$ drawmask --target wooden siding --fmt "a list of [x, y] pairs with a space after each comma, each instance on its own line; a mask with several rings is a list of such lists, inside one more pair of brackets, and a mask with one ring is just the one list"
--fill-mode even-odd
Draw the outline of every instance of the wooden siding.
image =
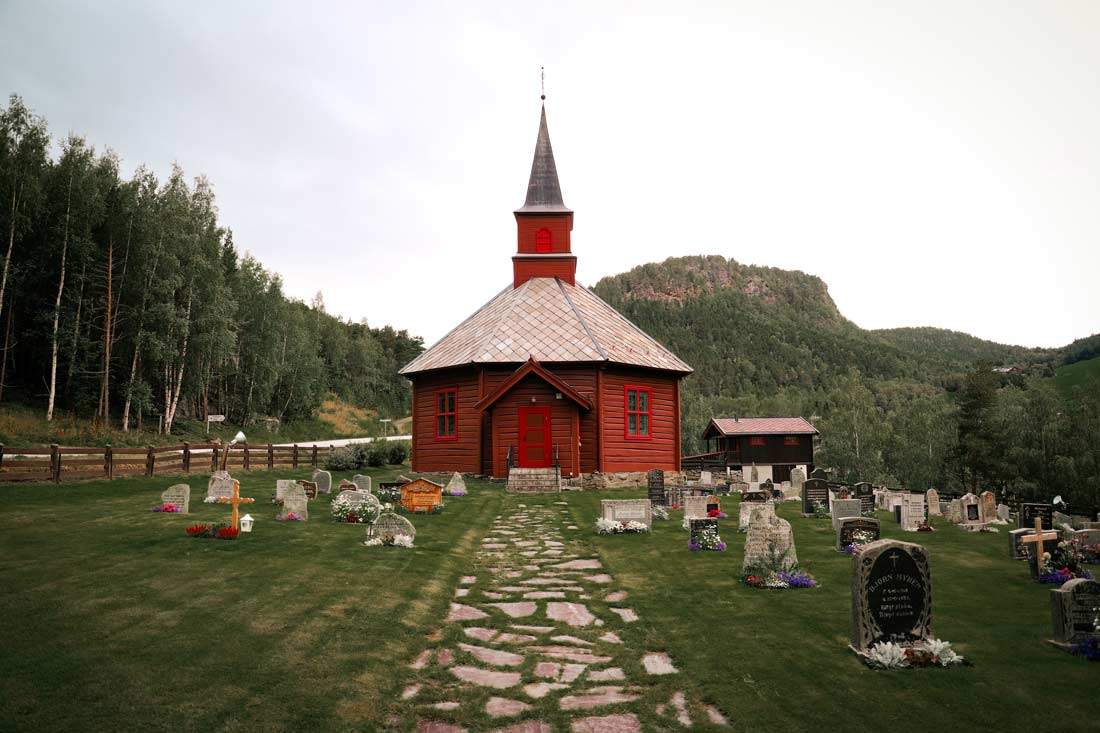
[[[601, 379], [600, 409], [601, 445], [604, 464], [600, 469], [605, 472], [644, 471], [652, 469], [679, 470], [679, 446], [677, 440], [679, 420], [678, 399], [678, 377], [665, 373], [611, 366], [606, 367]], [[651, 438], [647, 440], [628, 440], [625, 435], [625, 388], [628, 384], [651, 389]]]
[[518, 448], [519, 433], [518, 414], [519, 407], [530, 405], [549, 406], [551, 410], [551, 450], [556, 446], [563, 475], [575, 475], [579, 469], [577, 458], [576, 436], [574, 428], [574, 416], [579, 408], [571, 401], [555, 399], [555, 392], [546, 382], [530, 374], [518, 383], [490, 409], [493, 435], [492, 463], [494, 476], [505, 476], [507, 472], [507, 452], [510, 445]]
[[[729, 459], [748, 465], [755, 463], [759, 465], [782, 464], [813, 464], [813, 435], [798, 435], [798, 445], [794, 446], [783, 445], [786, 436], [780, 435], [754, 436], [741, 435], [737, 437], [738, 450], [729, 452]], [[733, 439], [724, 437], [718, 439], [718, 451], [725, 451]], [[750, 437], [765, 437], [766, 446], [750, 446]]]
[[518, 255], [513, 257], [513, 263], [514, 287], [518, 287], [530, 279], [541, 277], [555, 277], [570, 284], [575, 284], [576, 257], [572, 255], [546, 255], [528, 256]]
[[572, 214], [518, 214], [517, 219], [517, 253], [536, 253], [536, 232], [544, 227], [551, 232], [551, 253], [571, 253], [570, 233], [573, 225]]
[[[473, 407], [478, 398], [478, 371], [474, 368], [465, 367], [415, 375], [413, 379], [413, 428], [412, 469], [417, 472], [457, 471], [465, 473], [476, 473], [481, 470], [480, 453], [481, 432], [480, 417]], [[456, 424], [457, 440], [437, 440], [435, 436], [435, 402], [437, 390], [456, 387]]]

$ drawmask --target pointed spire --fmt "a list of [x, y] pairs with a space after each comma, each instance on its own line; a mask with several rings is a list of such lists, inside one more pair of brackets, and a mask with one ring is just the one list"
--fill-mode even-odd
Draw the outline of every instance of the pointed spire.
[[571, 213], [563, 201], [547, 125], [545, 106], [543, 105], [541, 113], [540, 123], [525, 205], [516, 213]]

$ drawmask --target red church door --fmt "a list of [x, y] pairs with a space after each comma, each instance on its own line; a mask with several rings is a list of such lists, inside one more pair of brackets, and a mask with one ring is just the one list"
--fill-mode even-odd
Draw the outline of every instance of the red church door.
[[519, 445], [518, 466], [523, 468], [550, 467], [552, 462], [551, 437], [551, 408], [547, 406], [520, 406], [518, 410], [519, 428]]

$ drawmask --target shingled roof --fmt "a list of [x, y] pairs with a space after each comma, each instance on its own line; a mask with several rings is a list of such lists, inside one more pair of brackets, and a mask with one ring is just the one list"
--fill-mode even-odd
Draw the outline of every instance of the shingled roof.
[[786, 435], [807, 434], [818, 434], [817, 429], [810, 423], [802, 417], [768, 417], [764, 418], [713, 418], [704, 433], [704, 437], [720, 434], [725, 436], [782, 434]]
[[580, 285], [571, 285], [556, 278], [533, 278], [514, 288], [510, 285], [430, 348], [400, 370], [403, 375], [470, 364], [503, 363], [523, 363], [532, 358], [542, 363], [567, 362], [608, 362], [685, 373], [693, 371], [690, 367], [593, 293]]

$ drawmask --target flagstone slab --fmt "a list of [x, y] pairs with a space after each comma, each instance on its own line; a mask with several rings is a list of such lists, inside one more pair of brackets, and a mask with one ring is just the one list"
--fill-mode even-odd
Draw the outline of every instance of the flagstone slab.
[[536, 626], [528, 625], [512, 624], [508, 627], [520, 631], [527, 631], [532, 633], [541, 634], [548, 633], [554, 630], [554, 627], [544, 626]]
[[437, 665], [444, 667], [450, 666], [454, 661], [454, 652], [450, 649], [444, 648], [446, 649], [440, 649], [436, 656]]
[[625, 680], [625, 676], [624, 672], [621, 668], [615, 667], [605, 668], [605, 669], [589, 671], [587, 678], [589, 681], [596, 682]]
[[574, 627], [581, 627], [590, 625], [597, 619], [584, 604], [552, 601], [547, 603], [546, 612], [547, 617]]
[[610, 603], [616, 603], [624, 601], [628, 597], [628, 593], [625, 591], [617, 591], [608, 594], [605, 596], [605, 600]]
[[623, 643], [622, 639], [615, 633], [610, 631], [606, 632], [599, 637], [599, 640], [608, 643], [619, 644]]
[[451, 602], [450, 613], [446, 621], [450, 622], [472, 620], [477, 620], [487, 618], [488, 614], [474, 607]]
[[537, 604], [530, 601], [523, 601], [519, 602], [486, 604], [492, 607], [496, 608], [513, 618], [520, 618], [533, 615], [537, 609]]
[[538, 682], [528, 684], [524, 686], [524, 692], [530, 697], [534, 699], [541, 699], [551, 692], [559, 690], [568, 689], [568, 685], [550, 682]]
[[549, 658], [589, 664], [604, 664], [611, 661], [612, 657], [595, 655], [586, 650], [568, 646], [530, 646], [528, 650]]
[[523, 598], [528, 599], [556, 599], [565, 598], [566, 596], [565, 591], [529, 591], [523, 594]]
[[562, 672], [559, 681], [563, 683], [573, 683], [587, 669], [588, 665], [582, 664], [571, 663], [563, 665]]
[[423, 669], [429, 663], [432, 656], [432, 650], [426, 649], [408, 666], [415, 670]]
[[621, 686], [608, 686], [604, 687], [595, 687], [576, 694], [563, 696], [559, 701], [559, 708], [566, 711], [577, 710], [586, 710], [602, 706], [633, 702], [639, 699], [640, 695], [630, 692], [626, 692]]
[[475, 583], [477, 579], [476, 576], [464, 576], [460, 579], [459, 583], [463, 585], [467, 585]]
[[521, 655], [496, 649], [477, 646], [460, 642], [458, 646], [461, 650], [465, 651], [481, 661], [496, 666], [502, 666], [513, 667], [521, 665], [525, 657]]
[[535, 636], [522, 634], [502, 633], [496, 640], [496, 643], [515, 644], [527, 644], [538, 640]]
[[457, 709], [461, 706], [461, 702], [451, 701], [436, 702], [430, 706], [434, 709], [442, 711], [452, 711]]
[[491, 717], [513, 717], [529, 710], [531, 706], [526, 703], [516, 700], [493, 696], [487, 702], [485, 706], [485, 712]]
[[487, 642], [491, 641], [499, 633], [497, 630], [483, 627], [464, 627], [463, 630], [464, 634], [469, 637], [480, 641]]
[[729, 722], [725, 715], [714, 706], [709, 704], [704, 706], [705, 711], [711, 724], [718, 726], [729, 727]]
[[560, 674], [561, 668], [561, 663], [542, 661], [537, 663], [534, 668], [534, 676], [542, 678], [556, 680]]
[[640, 733], [641, 725], [637, 717], [631, 713], [581, 718], [572, 722], [571, 727], [572, 733]]
[[470, 666], [458, 666], [450, 668], [451, 673], [460, 680], [467, 683], [497, 689], [506, 689], [519, 684], [522, 678], [519, 672], [508, 672], [488, 670]]
[[455, 597], [464, 597], [469, 595], [471, 589], [463, 587], [455, 588], [455, 594], [454, 592]]
[[460, 726], [445, 722], [439, 721], [427, 721], [421, 720], [418, 724], [416, 729], [417, 733], [467, 733], [467, 729]]
[[593, 642], [588, 641], [571, 635], [557, 635], [550, 638], [551, 641], [589, 647], [593, 646]]
[[614, 581], [611, 575], [605, 574], [592, 575], [584, 576], [584, 580], [599, 584], [608, 584]]
[[553, 568], [576, 570], [589, 570], [602, 568], [601, 562], [597, 559], [593, 558], [591, 559], [582, 559], [572, 560], [562, 563], [554, 565]]
[[409, 700], [417, 695], [421, 689], [421, 684], [413, 684], [406, 687], [401, 694], [401, 700]]
[[610, 608], [609, 610], [619, 616], [623, 621], [628, 623], [637, 621], [639, 618], [633, 609], [626, 608]]
[[676, 711], [677, 720], [683, 727], [692, 727], [692, 721], [687, 710], [685, 695], [682, 691], [675, 692], [670, 700], [670, 704]]
[[542, 721], [524, 721], [507, 727], [497, 729], [492, 733], [553, 733], [553, 729], [551, 725]]
[[642, 664], [649, 675], [662, 675], [678, 673], [679, 670], [675, 667], [667, 653], [661, 652], [651, 652], [643, 655]]

